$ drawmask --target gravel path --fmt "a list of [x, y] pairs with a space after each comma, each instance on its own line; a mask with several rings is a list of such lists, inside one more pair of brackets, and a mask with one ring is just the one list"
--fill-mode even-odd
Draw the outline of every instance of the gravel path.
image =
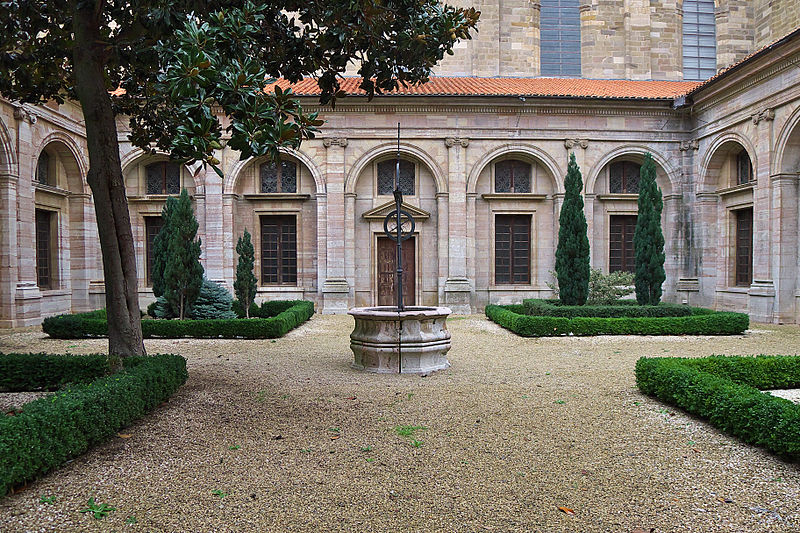
[[[148, 352], [177, 352], [188, 358], [190, 379], [169, 402], [123, 432], [130, 437], [113, 439], [14, 495], [0, 499], [0, 531], [156, 531], [181, 532], [300, 531], [436, 531], [648, 532], [689, 531], [728, 532], [800, 532], [800, 467], [721, 434], [707, 424], [641, 395], [635, 387], [634, 363], [642, 355], [681, 355], [793, 353], [800, 351], [800, 328], [763, 326], [738, 337], [620, 337], [521, 339], [478, 316], [449, 320], [453, 337], [452, 368], [427, 377], [365, 374], [350, 369], [350, 316], [314, 316], [311, 321], [277, 341], [147, 340]], [[105, 340], [55, 341], [36, 331], [0, 335], [0, 351], [102, 352]], [[117, 508], [101, 522], [80, 513], [90, 495]], [[396, 426], [424, 426], [410, 437], [398, 435]], [[38, 503], [42, 495], [57, 497], [53, 504]]]

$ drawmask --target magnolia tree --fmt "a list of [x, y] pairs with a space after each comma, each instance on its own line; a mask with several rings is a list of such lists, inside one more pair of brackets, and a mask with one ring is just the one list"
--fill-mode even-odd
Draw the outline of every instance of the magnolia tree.
[[134, 243], [120, 161], [116, 116], [129, 116], [131, 142], [142, 149], [168, 151], [177, 161], [208, 163], [221, 175], [217, 156], [223, 139], [244, 158], [267, 155], [276, 159], [280, 149], [296, 149], [303, 139], [312, 138], [322, 123], [314, 113], [306, 113], [290, 91], [263, 91], [268, 82], [280, 77], [295, 82], [306, 76], [315, 76], [321, 89], [321, 102], [334, 104], [341, 95], [338, 78], [350, 63], [356, 64], [368, 97], [404, 84], [425, 81], [436, 63], [475, 28], [479, 15], [474, 9], [457, 9], [432, 0], [281, 0], [258, 4], [248, 1], [157, 0], [127, 1], [86, 0], [54, 1], [0, 0], [0, 96], [23, 102], [77, 100], [84, 113], [90, 167], [86, 178], [94, 198], [104, 270], [110, 354], [121, 356], [143, 354]]

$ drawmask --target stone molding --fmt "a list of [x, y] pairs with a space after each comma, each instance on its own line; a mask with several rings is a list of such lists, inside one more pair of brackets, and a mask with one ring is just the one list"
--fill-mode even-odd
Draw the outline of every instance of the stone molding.
[[564, 144], [565, 148], [569, 150], [577, 146], [584, 149], [588, 148], [589, 143], [589, 139], [580, 139], [576, 138], [574, 139], [565, 139]]
[[21, 105], [15, 105], [14, 108], [13, 115], [15, 119], [20, 121], [24, 120], [28, 122], [32, 125], [36, 123], [38, 119], [37, 115], [25, 106]]
[[323, 145], [327, 148], [334, 146], [339, 146], [343, 148], [347, 147], [348, 143], [348, 139], [341, 137], [336, 138], [323, 138]]
[[753, 124], [759, 124], [762, 120], [771, 121], [775, 120], [775, 113], [774, 109], [770, 108], [766, 108], [751, 115]]
[[692, 139], [690, 140], [681, 141], [679, 147], [679, 151], [699, 150], [699, 139]]
[[467, 138], [448, 137], [444, 139], [445, 147], [450, 148], [454, 146], [460, 146], [464, 148], [468, 147], [470, 140]]

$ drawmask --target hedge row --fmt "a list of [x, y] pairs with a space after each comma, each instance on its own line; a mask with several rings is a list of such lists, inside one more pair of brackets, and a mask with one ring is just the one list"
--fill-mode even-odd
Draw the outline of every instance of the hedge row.
[[77, 357], [70, 355], [49, 355], [44, 353], [32, 354], [0, 354], [0, 391], [9, 392], [15, 392], [41, 390], [56, 390], [69, 383], [86, 383], [110, 372], [110, 364], [106, 355], [93, 355]]
[[524, 299], [523, 303], [527, 315], [536, 316], [545, 316], [569, 318], [586, 317], [619, 318], [658, 317], [673, 317], [688, 316], [695, 314], [691, 306], [668, 303], [662, 303], [658, 305], [632, 305], [628, 304], [616, 305], [591, 305], [573, 306], [559, 305], [557, 301], [537, 299]]
[[[276, 315], [269, 318], [187, 320], [142, 320], [142, 330], [144, 338], [178, 338], [183, 337], [206, 338], [245, 338], [252, 339], [281, 337], [310, 318], [314, 312], [313, 302], [298, 300], [292, 301], [270, 302], [270, 310], [281, 309]], [[42, 325], [43, 331], [53, 338], [69, 339], [106, 336], [108, 331], [107, 319], [91, 316], [93, 312], [73, 315], [61, 315], [45, 319]]]
[[[186, 360], [178, 355], [149, 356], [124, 358], [124, 369], [119, 373], [99, 378], [87, 384], [77, 385], [25, 405], [19, 414], [0, 418], [0, 495], [5, 494], [12, 488], [35, 478], [81, 454], [91, 447], [106, 440], [169, 398], [187, 379]], [[39, 354], [30, 357], [31, 374], [38, 370], [45, 378], [40, 386], [45, 386], [50, 361]], [[86, 357], [89, 365], [99, 356], [70, 356], [76, 359]]]
[[729, 335], [743, 333], [749, 326], [749, 316], [741, 313], [718, 312], [680, 317], [605, 318], [595, 317], [578, 317], [572, 318], [541, 316], [532, 316], [525, 314], [525, 307], [521, 305], [511, 305], [507, 306], [487, 305], [485, 311], [487, 317], [502, 326], [522, 336], [534, 337], [555, 336], [570, 334], [583, 336], [602, 335]]
[[772, 356], [738, 357], [713, 356], [701, 359], [667, 358], [640, 358], [636, 365], [637, 383], [641, 391], [707, 420], [719, 429], [744, 441], [796, 459], [800, 457], [800, 406], [790, 401], [763, 393], [759, 389], [800, 388], [800, 356]]

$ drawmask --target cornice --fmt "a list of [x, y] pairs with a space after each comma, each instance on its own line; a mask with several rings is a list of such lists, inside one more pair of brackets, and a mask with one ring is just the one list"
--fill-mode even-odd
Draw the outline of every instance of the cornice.
[[[442, 104], [421, 103], [419, 104], [400, 104], [396, 105], [380, 104], [337, 105], [335, 109], [328, 106], [318, 106], [308, 105], [304, 106], [311, 111], [326, 115], [361, 113], [366, 114], [393, 114], [397, 113], [408, 114], [509, 114], [532, 115], [586, 115], [601, 116], [678, 117], [682, 115], [682, 111], [664, 107], [644, 109], [640, 106], [622, 107], [596, 107], [589, 105], [565, 106], [522, 106], [518, 104], [504, 104], [485, 105], [469, 104], [457, 105], [452, 103]], [[642, 101], [641, 105], [647, 105], [646, 101]]]

